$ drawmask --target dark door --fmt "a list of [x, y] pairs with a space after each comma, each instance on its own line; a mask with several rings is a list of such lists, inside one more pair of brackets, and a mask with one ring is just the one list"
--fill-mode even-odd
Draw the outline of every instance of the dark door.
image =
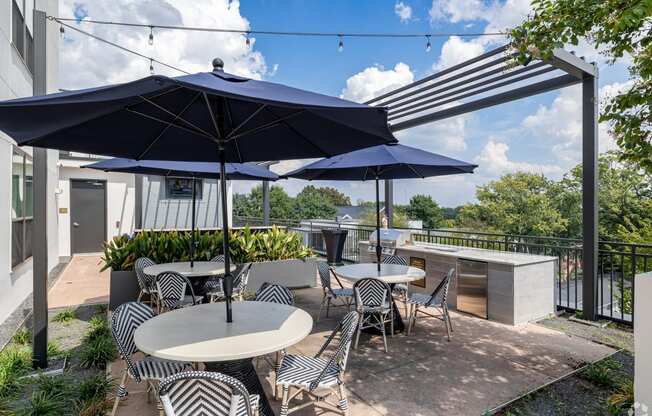
[[70, 207], [71, 231], [71, 249], [72, 253], [80, 253], [99, 252], [102, 248], [102, 244], [106, 239], [106, 203], [105, 182], [94, 180], [71, 180]]

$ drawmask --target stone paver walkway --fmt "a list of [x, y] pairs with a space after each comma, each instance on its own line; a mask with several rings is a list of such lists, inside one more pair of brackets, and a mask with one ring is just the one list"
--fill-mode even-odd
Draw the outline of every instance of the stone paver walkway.
[[101, 271], [102, 263], [99, 255], [75, 255], [66, 266], [56, 282], [50, 290], [48, 298], [48, 305], [51, 309], [72, 307], [85, 304], [108, 303], [109, 287], [109, 270]]
[[[534, 324], [514, 327], [499, 324], [453, 312], [454, 335], [451, 342], [446, 342], [445, 329], [441, 321], [425, 318], [420, 320], [412, 336], [397, 335], [389, 340], [390, 353], [383, 352], [381, 337], [361, 336], [359, 349], [351, 352], [345, 379], [350, 403], [350, 416], [399, 415], [482, 415], [485, 411], [570, 372], [580, 363], [594, 361], [614, 352], [611, 348]], [[344, 309], [336, 308], [329, 319], [323, 318], [314, 325], [312, 334], [300, 343], [289, 349], [289, 353], [315, 354], [340, 317], [344, 314]], [[130, 394], [118, 409], [118, 416], [157, 415], [156, 406], [145, 402], [144, 384], [138, 385], [132, 382], [129, 387]], [[297, 305], [316, 317], [321, 297], [321, 289], [304, 289], [295, 292]], [[310, 406], [293, 414], [302, 415], [330, 415], [339, 414], [324, 407]], [[268, 365], [260, 364], [259, 373], [270, 398], [272, 374]], [[122, 363], [117, 361], [112, 367], [114, 377], [119, 376]], [[277, 401], [271, 401], [277, 412], [281, 404]]]

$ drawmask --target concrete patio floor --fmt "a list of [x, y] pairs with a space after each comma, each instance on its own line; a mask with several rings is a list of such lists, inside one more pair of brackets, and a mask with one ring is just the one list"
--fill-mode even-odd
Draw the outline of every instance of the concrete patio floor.
[[[597, 360], [615, 352], [611, 348], [534, 324], [512, 327], [453, 312], [452, 316], [455, 331], [451, 342], [446, 342], [444, 323], [435, 319], [424, 318], [419, 321], [415, 331], [410, 337], [400, 334], [388, 340], [390, 353], [383, 352], [381, 337], [361, 336], [359, 349], [351, 352], [345, 379], [350, 405], [350, 415], [482, 415], [485, 411], [505, 402], [570, 372], [579, 364]], [[314, 355], [344, 312], [345, 308], [335, 308], [328, 319], [324, 318], [314, 325], [311, 335], [290, 349], [290, 353]], [[129, 387], [129, 396], [120, 406], [117, 414], [121, 416], [157, 415], [156, 406], [145, 402], [144, 384], [138, 385], [132, 382]], [[321, 289], [305, 289], [295, 291], [297, 306], [307, 310], [316, 318], [321, 298]], [[269, 366], [261, 363], [258, 371], [270, 399], [272, 374]], [[338, 413], [321, 406], [310, 406], [293, 414], [302, 415], [329, 415]], [[111, 367], [112, 375], [118, 378], [123, 363], [117, 360]], [[269, 400], [277, 412], [280, 406], [280, 401]]]
[[50, 309], [65, 308], [86, 304], [91, 304], [108, 303], [109, 289], [109, 270], [100, 272], [102, 264], [100, 255], [94, 254], [89, 255], [75, 255], [65, 267], [61, 274], [50, 290], [48, 296], [48, 305]]

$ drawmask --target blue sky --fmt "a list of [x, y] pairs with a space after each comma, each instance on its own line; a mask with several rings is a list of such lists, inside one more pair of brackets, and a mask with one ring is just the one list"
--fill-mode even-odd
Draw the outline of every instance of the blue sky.
[[[337, 38], [318, 38], [257, 36], [248, 49], [241, 35], [211, 35], [165, 31], [156, 32], [154, 46], [147, 46], [148, 32], [138, 29], [104, 28], [82, 23], [82, 28], [159, 59], [193, 71], [206, 70], [213, 56], [222, 56], [229, 71], [357, 100], [377, 94], [466, 59], [501, 44], [500, 38], [464, 38], [432, 37], [432, 51], [425, 52], [426, 39], [376, 39], [344, 38], [344, 51], [337, 52]], [[93, 0], [64, 0], [61, 9], [62, 16], [82, 15], [92, 19], [267, 30], [341, 32], [444, 33], [475, 33], [500, 30], [519, 23], [530, 10], [529, 0], [448, 0], [358, 1], [244, 0], [235, 3], [224, 0], [170, 1]], [[428, 193], [445, 206], [453, 206], [474, 200], [475, 187], [506, 173], [521, 170], [539, 172], [556, 179], [580, 160], [579, 88], [574, 87], [429, 125], [398, 135], [402, 143], [480, 164], [477, 174], [454, 177], [402, 181], [395, 186], [396, 203], [405, 203], [415, 193]], [[67, 33], [61, 52], [62, 88], [78, 88], [148, 76], [149, 63], [78, 35]], [[599, 59], [601, 94], [612, 94], [628, 80], [625, 63], [610, 66]], [[318, 183], [338, 187], [354, 200], [373, 198], [372, 183]], [[288, 181], [281, 184], [293, 195], [307, 183], [299, 181]], [[613, 147], [605, 126], [600, 127], [602, 150]], [[584, 43], [575, 49], [592, 60], [600, 57]], [[286, 170], [300, 166], [304, 161], [283, 162], [277, 169]], [[254, 183], [237, 183], [235, 192], [246, 192]], [[80, 71], [79, 56], [89, 57]], [[162, 68], [155, 68], [158, 73], [175, 74]]]

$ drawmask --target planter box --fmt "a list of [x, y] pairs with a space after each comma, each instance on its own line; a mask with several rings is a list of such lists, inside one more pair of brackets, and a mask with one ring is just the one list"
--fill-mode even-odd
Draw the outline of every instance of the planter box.
[[140, 289], [137, 280], [136, 273], [133, 271], [116, 271], [110, 270], [110, 277], [109, 309], [112, 311], [123, 303], [137, 300]]
[[304, 260], [296, 259], [253, 263], [249, 277], [248, 290], [255, 291], [265, 282], [280, 284], [290, 288], [304, 288], [316, 286], [316, 258], [308, 258]]

